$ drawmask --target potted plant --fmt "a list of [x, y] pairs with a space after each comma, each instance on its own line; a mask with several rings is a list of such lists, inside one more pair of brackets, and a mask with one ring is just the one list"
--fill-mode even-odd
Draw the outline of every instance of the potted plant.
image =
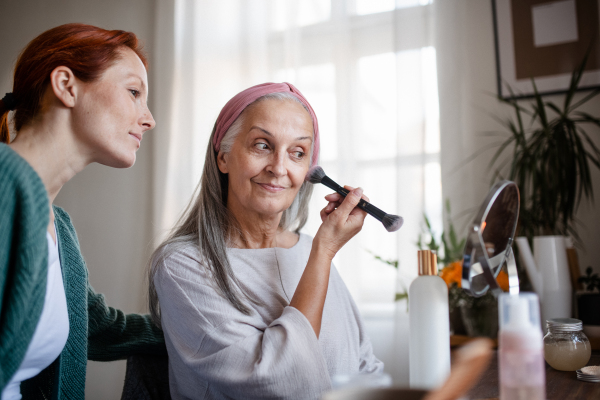
[[[581, 106], [599, 94], [600, 90], [595, 90], [574, 101], [585, 66], [585, 60], [572, 74], [570, 84], [561, 107], [555, 103], [544, 99], [538, 92], [533, 79], [534, 95], [529, 103], [513, 99], [499, 99], [514, 109], [516, 120], [510, 119], [500, 122], [508, 129], [508, 135], [496, 151], [490, 162], [496, 176], [508, 171], [506, 178], [513, 181], [518, 185], [521, 195], [519, 233], [529, 239], [520, 238], [516, 240], [522, 265], [526, 267], [531, 283], [542, 301], [542, 314], [547, 317], [570, 316], [571, 290], [564, 236], [569, 235], [579, 240], [574, 222], [574, 215], [582, 199], [589, 200], [593, 198], [591, 171], [592, 167], [600, 168], [600, 151], [584, 128], [585, 124], [600, 127], [600, 119], [580, 110]], [[543, 282], [549, 280], [563, 284], [552, 296], [562, 298], [553, 309], [545, 307]], [[534, 246], [537, 259], [550, 251], [555, 251], [554, 257], [548, 257], [554, 265], [545, 264], [536, 267], [530, 248], [530, 241]], [[529, 117], [529, 124], [524, 122]], [[558, 275], [550, 278], [550, 274]]]
[[[501, 175], [501, 169], [509, 164], [508, 178], [519, 185], [521, 197], [520, 222], [520, 234], [529, 237], [544, 235], [569, 235], [578, 238], [574, 225], [574, 215], [582, 199], [589, 200], [593, 198], [593, 187], [590, 173], [592, 166], [600, 168], [600, 151], [582, 126], [591, 124], [600, 127], [600, 119], [589, 114], [578, 110], [578, 108], [599, 94], [600, 89], [593, 90], [577, 101], [574, 98], [585, 67], [585, 59], [581, 66], [572, 74], [569, 89], [565, 94], [563, 106], [544, 100], [538, 92], [533, 79], [534, 97], [530, 104], [524, 105], [515, 99], [499, 99], [513, 108], [516, 118], [516, 122], [511, 119], [501, 122], [508, 130], [508, 136], [496, 151], [489, 164], [491, 168], [495, 168], [495, 175]], [[501, 161], [500, 157], [508, 151], [512, 151], [511, 157]], [[527, 115], [530, 121], [527, 127], [523, 121]]]

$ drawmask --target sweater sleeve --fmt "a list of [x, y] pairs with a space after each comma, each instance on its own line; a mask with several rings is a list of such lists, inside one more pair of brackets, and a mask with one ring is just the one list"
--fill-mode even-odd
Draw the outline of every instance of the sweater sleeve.
[[363, 374], [382, 373], [384, 369], [384, 363], [375, 356], [373, 352], [373, 348], [370, 340], [366, 333], [364, 324], [359, 314], [358, 320], [360, 332], [360, 356], [359, 373]]
[[91, 286], [88, 286], [87, 294], [88, 300], [88, 359], [96, 361], [109, 361], [126, 358], [133, 354], [167, 354], [162, 331], [152, 323], [149, 315], [125, 314], [120, 310], [107, 306], [103, 294], [96, 294]]
[[43, 183], [28, 163], [7, 146], [0, 143], [0, 393], [18, 369], [25, 355], [43, 309], [47, 278], [47, 252], [46, 230], [49, 220], [49, 202]]
[[218, 397], [254, 399], [280, 398], [298, 399], [319, 398], [322, 392], [330, 388], [330, 381], [326, 363], [322, 355], [318, 340], [308, 320], [296, 309], [290, 306], [285, 307], [282, 314], [273, 320], [261, 316], [249, 300], [245, 303], [252, 308], [250, 315], [245, 315], [236, 309], [214, 288], [204, 267], [196, 261], [177, 253], [163, 261], [155, 278], [155, 282], [160, 300], [162, 323], [169, 352], [171, 391], [175, 399]]

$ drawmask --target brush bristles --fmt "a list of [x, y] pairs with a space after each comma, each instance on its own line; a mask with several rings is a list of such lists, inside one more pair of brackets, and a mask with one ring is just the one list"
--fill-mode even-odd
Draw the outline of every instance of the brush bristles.
[[403, 223], [404, 222], [402, 217], [394, 215], [388, 214], [386, 214], [383, 219], [382, 222], [384, 226], [388, 232], [394, 232], [398, 230], [402, 227]]
[[309, 170], [304, 180], [314, 184], [319, 184], [326, 175], [323, 169], [319, 166], [314, 166], [309, 169]]

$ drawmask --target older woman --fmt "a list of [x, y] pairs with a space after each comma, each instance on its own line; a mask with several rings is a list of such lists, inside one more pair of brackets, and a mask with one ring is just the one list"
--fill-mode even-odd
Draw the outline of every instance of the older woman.
[[[67, 213], [53, 203], [62, 186], [88, 165], [94, 162], [117, 168], [132, 167], [143, 136], [156, 125], [147, 106], [148, 87], [145, 57], [134, 33], [115, 30], [111, 31], [84, 24], [66, 24], [51, 29], [36, 37], [21, 53], [15, 67], [13, 90], [0, 101], [0, 191], [0, 394], [1, 400], [36, 399], [84, 399], [87, 360], [108, 361], [139, 353], [165, 353], [164, 338], [148, 316], [124, 313], [106, 305], [103, 296], [95, 293], [88, 281], [88, 273], [74, 228]], [[10, 141], [8, 112], [12, 112], [16, 137]]]
[[353, 189], [344, 200], [338, 194], [327, 195], [328, 204], [321, 212], [322, 224], [314, 238], [298, 233], [306, 221], [308, 204], [312, 188], [304, 179], [309, 167], [318, 161], [319, 139], [317, 119], [308, 102], [293, 85], [269, 83], [252, 87], [238, 94], [225, 105], [216, 122], [207, 151], [199, 195], [193, 201], [171, 236], [154, 254], [150, 276], [151, 294], [151, 311], [164, 330], [169, 356], [169, 373], [172, 397], [176, 399], [203, 398], [319, 398], [323, 391], [331, 387], [330, 376], [379, 372], [384, 366], [374, 356], [355, 304], [332, 262], [333, 257], [347, 241], [361, 230], [366, 213], [355, 207], [362, 195], [362, 189]]

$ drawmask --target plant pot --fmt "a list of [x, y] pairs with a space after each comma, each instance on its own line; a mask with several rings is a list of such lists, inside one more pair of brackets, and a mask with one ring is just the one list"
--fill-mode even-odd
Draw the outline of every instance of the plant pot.
[[577, 318], [581, 320], [584, 325], [600, 325], [600, 293], [591, 293], [581, 292], [576, 294], [577, 310]]
[[453, 335], [467, 335], [466, 329], [463, 322], [463, 318], [461, 308], [455, 307], [450, 313], [449, 318], [450, 316], [450, 330]]
[[519, 250], [519, 257], [526, 270], [533, 287], [539, 297], [541, 305], [541, 318], [544, 325], [546, 320], [554, 318], [570, 318], [572, 309], [572, 290], [566, 248], [565, 236], [535, 236], [533, 240], [534, 254], [532, 254], [527, 238], [523, 237], [516, 238], [515, 242]]
[[491, 305], [467, 307], [463, 305], [460, 308], [463, 322], [468, 336], [475, 337], [488, 337], [493, 339], [497, 339], [498, 327], [498, 309], [496, 305]]

